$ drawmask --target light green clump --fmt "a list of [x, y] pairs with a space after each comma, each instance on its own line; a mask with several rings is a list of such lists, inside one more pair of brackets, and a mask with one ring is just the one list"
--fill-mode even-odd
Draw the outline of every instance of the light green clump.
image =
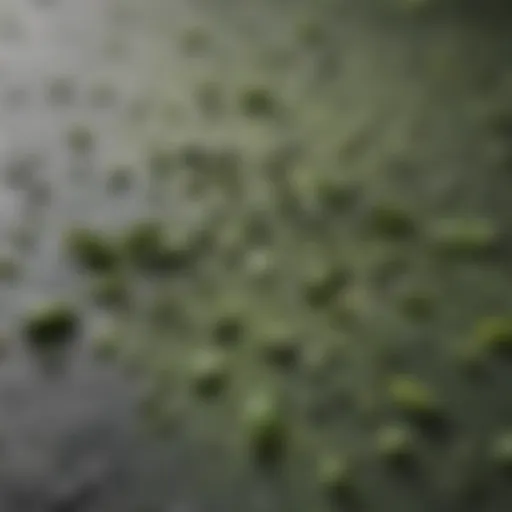
[[391, 379], [388, 388], [388, 393], [393, 405], [406, 414], [419, 419], [432, 419], [438, 417], [440, 413], [440, 405], [433, 391], [421, 381], [409, 375], [397, 375]]
[[454, 257], [473, 256], [479, 256], [488, 254], [497, 248], [499, 242], [500, 234], [496, 226], [490, 220], [484, 219], [453, 218], [439, 221], [430, 229], [430, 238], [433, 245], [441, 254]]
[[97, 272], [103, 272], [115, 270], [119, 263], [119, 255], [116, 247], [111, 238], [110, 238], [98, 230], [88, 228], [78, 227], [70, 230], [65, 237], [65, 245], [69, 254], [79, 265], [89, 270]]
[[500, 434], [495, 438], [491, 444], [490, 452], [491, 458], [495, 466], [502, 470], [509, 472], [512, 471], [512, 430]]
[[273, 395], [269, 393], [259, 393], [249, 398], [246, 403], [242, 415], [243, 425], [246, 438], [251, 449], [257, 459], [262, 462], [276, 462], [279, 458], [283, 456], [287, 440], [287, 431], [282, 410], [279, 403]]
[[193, 386], [200, 395], [209, 397], [218, 394], [223, 388], [227, 381], [229, 370], [226, 358], [222, 352], [215, 350], [202, 349], [193, 355], [190, 366], [190, 377]]
[[76, 333], [78, 325], [78, 318], [76, 313], [72, 307], [64, 302], [56, 301], [50, 301], [46, 302], [42, 302], [34, 306], [26, 313], [24, 324], [24, 332], [28, 341], [31, 345], [38, 346], [43, 348], [69, 341]]
[[488, 353], [508, 355], [512, 355], [512, 318], [504, 316], [491, 316], [480, 319], [476, 324], [474, 328], [473, 339], [473, 344]]
[[317, 463], [317, 480], [321, 489], [330, 497], [338, 499], [350, 497], [354, 490], [354, 478], [353, 469], [347, 458], [333, 454], [326, 454], [321, 457]]
[[385, 460], [392, 463], [401, 463], [409, 461], [413, 457], [415, 446], [415, 440], [411, 429], [404, 425], [395, 424], [382, 427], [377, 433], [376, 440], [377, 450], [380, 456]]

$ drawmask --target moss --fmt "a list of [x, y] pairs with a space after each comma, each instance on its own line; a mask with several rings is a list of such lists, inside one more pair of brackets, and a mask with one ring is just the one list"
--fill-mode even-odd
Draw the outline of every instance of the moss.
[[270, 116], [275, 114], [277, 110], [277, 106], [276, 101], [269, 87], [255, 85], [246, 88], [241, 94], [240, 101], [240, 106], [243, 113], [249, 116], [260, 117]]
[[512, 318], [496, 316], [492, 316], [479, 319], [474, 328], [472, 343], [481, 348], [488, 353], [502, 354], [508, 356], [512, 355]]
[[29, 343], [35, 346], [47, 347], [69, 341], [77, 332], [78, 325], [79, 321], [76, 313], [72, 307], [65, 303], [56, 301], [51, 301], [38, 304], [32, 308], [27, 312], [24, 323], [24, 332]]
[[495, 467], [508, 473], [512, 472], [512, 431], [508, 431], [498, 435], [491, 444], [490, 451], [491, 459]]
[[219, 351], [203, 349], [196, 353], [192, 359], [190, 369], [192, 385], [200, 395], [210, 397], [218, 394], [226, 384], [228, 376], [228, 370], [227, 361], [224, 355]]
[[284, 454], [287, 442], [287, 431], [282, 411], [274, 396], [268, 393], [258, 393], [248, 399], [243, 410], [243, 422], [245, 434], [251, 450], [258, 461], [266, 463], [273, 462], [277, 462]]
[[78, 227], [70, 230], [66, 235], [65, 240], [65, 244], [69, 253], [79, 265], [89, 270], [98, 272], [111, 271], [115, 270], [118, 266], [120, 261], [117, 247], [112, 243], [112, 239], [99, 231], [94, 229]]
[[430, 230], [430, 239], [433, 246], [441, 255], [453, 257], [476, 256], [480, 256], [490, 254], [498, 247], [500, 236], [499, 231], [493, 223], [485, 219], [454, 218], [438, 221]]
[[376, 445], [378, 453], [384, 460], [393, 464], [400, 464], [411, 461], [415, 451], [415, 437], [411, 429], [404, 425], [395, 424], [385, 426], [379, 429], [376, 436]]
[[417, 232], [417, 222], [410, 209], [403, 205], [389, 202], [374, 205], [371, 209], [368, 216], [368, 223], [371, 231], [376, 234], [391, 238], [404, 238], [409, 237]]
[[88, 152], [93, 149], [94, 143], [94, 137], [92, 129], [89, 126], [81, 124], [76, 124], [69, 129], [67, 136], [67, 141], [69, 146], [73, 151], [80, 152]]
[[353, 496], [354, 488], [354, 478], [353, 469], [348, 460], [344, 457], [329, 453], [321, 457], [317, 463], [317, 480], [321, 489], [331, 498], [339, 499]]
[[438, 418], [441, 412], [439, 403], [434, 393], [422, 382], [408, 375], [397, 375], [391, 379], [388, 388], [388, 392], [393, 405], [406, 414], [414, 418], [427, 420]]

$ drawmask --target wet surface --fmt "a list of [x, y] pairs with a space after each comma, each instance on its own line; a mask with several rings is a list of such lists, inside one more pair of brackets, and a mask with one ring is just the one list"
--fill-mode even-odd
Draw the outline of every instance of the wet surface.
[[[317, 488], [316, 455], [325, 452], [348, 453], [359, 460], [355, 476], [363, 481], [362, 510], [422, 511], [435, 509], [505, 511], [510, 503], [507, 485], [475, 457], [476, 479], [486, 482], [487, 497], [480, 503], [465, 496], [474, 472], [465, 470], [466, 440], [472, 448], [511, 424], [510, 367], [502, 361], [490, 368], [490, 378], [477, 386], [454, 371], [451, 352], [479, 315], [510, 312], [510, 118], [498, 115], [511, 107], [512, 40], [504, 24], [486, 25], [472, 15], [465, 21], [449, 8], [440, 21], [376, 7], [370, 2], [253, 2], [211, 1], [4, 0], [0, 5], [0, 232], [3, 263], [13, 263], [13, 275], [0, 282], [0, 317], [7, 350], [0, 366], [0, 508], [1, 512], [172, 511], [296, 512], [332, 509]], [[97, 228], [113, 236], [145, 216], [162, 220], [170, 233], [184, 234], [203, 249], [184, 271], [160, 277], [129, 273], [129, 309], [115, 312], [91, 299], [89, 274], [62, 250], [66, 232], [79, 224]], [[421, 440], [423, 481], [403, 484], [373, 460], [374, 425], [393, 418], [383, 404], [384, 356], [392, 358], [400, 352], [398, 367], [421, 376], [448, 401], [457, 439], [448, 450]], [[365, 216], [372, 205], [399, 199], [424, 225], [446, 216], [488, 218], [506, 237], [499, 258], [450, 266], [433, 258], [427, 242], [382, 242], [380, 235], [365, 237]], [[283, 466], [267, 472], [247, 461], [237, 415], [253, 389], [267, 386], [284, 394], [294, 429], [289, 435], [295, 450]], [[42, 299], [68, 300], [84, 319], [84, 328], [61, 368], [48, 373], [20, 336], [25, 308]], [[189, 380], [212, 368], [212, 358], [193, 360], [225, 328], [211, 332], [211, 317], [221, 313], [226, 298], [246, 304], [251, 315], [247, 337], [227, 350], [231, 385], [219, 402], [197, 399]], [[314, 289], [304, 296], [303, 263], [323, 263], [322, 249], [348, 261], [353, 275], [347, 301], [359, 324], [333, 323], [330, 298]], [[429, 324], [406, 319], [396, 304], [402, 282], [375, 285], [374, 273], [390, 247], [408, 259], [405, 284], [429, 284], [440, 309]], [[261, 362], [258, 328], [274, 322], [276, 316], [311, 341], [305, 370], [294, 371], [294, 354], [285, 345]], [[340, 198], [316, 197], [317, 188], [335, 183], [340, 171], [364, 195], [345, 218], [336, 210], [331, 219], [322, 210]], [[112, 366], [93, 357], [98, 325], [113, 319], [122, 341], [118, 363]], [[158, 438], [139, 432], [139, 388], [156, 394], [165, 436]], [[332, 351], [334, 367], [317, 380], [311, 373]], [[168, 327], [153, 321], [161, 298]], [[269, 287], [265, 271], [276, 278]]]

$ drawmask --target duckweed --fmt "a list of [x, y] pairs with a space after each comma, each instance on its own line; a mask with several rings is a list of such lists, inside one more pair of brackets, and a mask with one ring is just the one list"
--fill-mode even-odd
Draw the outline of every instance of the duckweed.
[[440, 405], [435, 395], [430, 388], [422, 382], [411, 376], [405, 375], [397, 375], [391, 379], [388, 388], [389, 395], [394, 406], [406, 414], [419, 419], [433, 419], [438, 417], [440, 413]]
[[243, 420], [246, 437], [250, 447], [257, 459], [262, 462], [276, 462], [283, 454], [287, 440], [287, 431], [281, 408], [272, 394], [264, 393], [260, 393], [255, 395], [247, 400], [243, 412]]
[[98, 272], [111, 271], [115, 270], [119, 263], [119, 257], [117, 249], [110, 238], [98, 230], [82, 227], [78, 227], [70, 230], [67, 234], [65, 240], [65, 244], [69, 253], [78, 264], [89, 270]]
[[510, 355], [512, 354], [512, 318], [496, 316], [481, 318], [474, 328], [474, 341], [476, 345], [489, 352]]
[[65, 303], [57, 301], [50, 301], [41, 303], [34, 306], [27, 312], [24, 323], [24, 331], [28, 341], [33, 345], [44, 347], [69, 341], [72, 337], [76, 335], [79, 321], [76, 313], [72, 307]]

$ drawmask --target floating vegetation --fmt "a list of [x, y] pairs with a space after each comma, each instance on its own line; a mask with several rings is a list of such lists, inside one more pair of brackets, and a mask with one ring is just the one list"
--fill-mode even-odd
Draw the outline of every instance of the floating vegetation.
[[24, 332], [28, 341], [31, 345], [43, 348], [56, 345], [60, 345], [64, 342], [69, 342], [77, 334], [78, 322], [78, 318], [76, 313], [72, 307], [67, 304], [60, 302], [49, 301], [47, 302], [42, 302], [34, 306], [27, 312], [24, 322]]
[[508, 355], [512, 355], [512, 318], [495, 316], [481, 318], [474, 327], [473, 342], [480, 348], [489, 353]]
[[355, 481], [353, 468], [347, 458], [336, 454], [329, 453], [320, 458], [317, 465], [317, 479], [320, 487], [330, 498], [341, 499], [352, 498], [355, 490]]
[[397, 375], [391, 379], [388, 387], [388, 391], [392, 404], [408, 416], [422, 420], [437, 419], [441, 413], [441, 406], [434, 392], [425, 384], [419, 380], [409, 375]]
[[411, 462], [415, 454], [416, 441], [413, 431], [405, 425], [397, 424], [391, 424], [380, 428], [377, 433], [376, 438], [376, 445], [378, 454], [386, 461], [392, 464], [403, 464]]

